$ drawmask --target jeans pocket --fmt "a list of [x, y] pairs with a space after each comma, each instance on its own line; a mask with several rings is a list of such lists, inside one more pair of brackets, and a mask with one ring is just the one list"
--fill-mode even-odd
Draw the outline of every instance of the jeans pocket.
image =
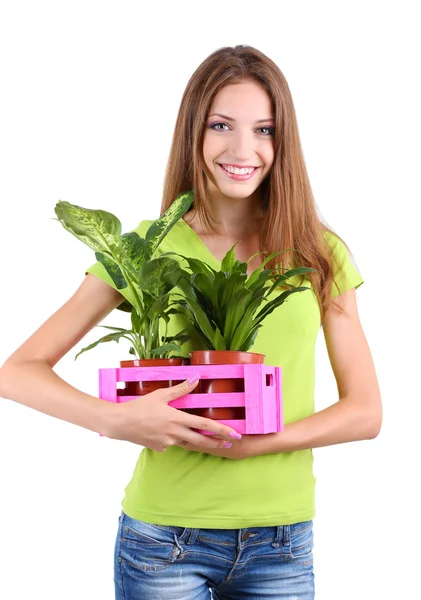
[[284, 528], [287, 532], [287, 534], [284, 538], [282, 557], [283, 561], [306, 566], [313, 566], [313, 522], [311, 521], [304, 522], [291, 525]]
[[120, 543], [119, 562], [123, 562], [127, 563], [133, 567], [142, 570], [146, 570], [157, 571], [165, 569], [172, 565], [181, 556], [181, 549], [176, 538], [183, 533], [184, 528], [158, 526], [132, 518], [124, 514], [121, 521], [121, 536]]

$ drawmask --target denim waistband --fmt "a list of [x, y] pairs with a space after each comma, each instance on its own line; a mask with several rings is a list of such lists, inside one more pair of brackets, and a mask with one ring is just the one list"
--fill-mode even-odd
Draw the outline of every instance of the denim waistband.
[[178, 536], [179, 541], [189, 545], [194, 543], [198, 538], [203, 541], [208, 541], [214, 544], [219, 544], [229, 546], [242, 546], [266, 543], [272, 543], [273, 547], [280, 547], [281, 545], [289, 542], [290, 534], [290, 526], [272, 526], [270, 527], [253, 527], [241, 529], [212, 529], [186, 528], [180, 537]]

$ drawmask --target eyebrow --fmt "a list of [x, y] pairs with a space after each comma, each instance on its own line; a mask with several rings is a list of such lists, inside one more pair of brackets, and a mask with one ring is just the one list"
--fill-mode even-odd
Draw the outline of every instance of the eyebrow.
[[[213, 113], [213, 114], [209, 116], [209, 118], [213, 116], [218, 116], [224, 119], [231, 121], [235, 123], [236, 122], [235, 119], [232, 118], [228, 116], [218, 113]], [[272, 118], [265, 118], [267, 119], [262, 119], [255, 121], [255, 124], [259, 123], [270, 122], [274, 122], [274, 119]]]

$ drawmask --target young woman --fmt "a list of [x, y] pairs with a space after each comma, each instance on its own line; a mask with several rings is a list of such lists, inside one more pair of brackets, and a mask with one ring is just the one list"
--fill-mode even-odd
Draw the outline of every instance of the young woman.
[[[235, 242], [237, 259], [247, 260], [256, 253], [284, 250], [280, 266], [299, 264], [317, 269], [307, 280], [313, 291], [291, 296], [285, 304], [265, 320], [252, 350], [266, 355], [266, 364], [282, 366], [285, 430], [280, 434], [236, 436], [230, 428], [168, 407], [166, 402], [194, 389], [195, 383], [156, 392], [129, 403], [114, 406], [76, 390], [53, 373], [53, 365], [123, 300], [100, 263], [92, 265], [76, 293], [7, 360], [0, 373], [0, 395], [113, 438], [127, 440], [144, 446], [124, 495], [115, 547], [115, 590], [117, 599], [174, 599], [181, 600], [262, 598], [309, 600], [314, 598], [312, 521], [315, 515], [312, 448], [377, 437], [381, 424], [381, 400], [374, 366], [358, 315], [355, 290], [363, 281], [341, 239], [323, 225], [317, 214], [303, 158], [294, 108], [287, 82], [276, 64], [259, 51], [246, 45], [218, 49], [199, 66], [187, 84], [178, 115], [164, 185], [162, 211], [166, 210], [180, 192], [195, 189], [195, 199], [191, 211], [174, 226], [160, 247], [160, 252], [174, 251], [202, 259], [215, 268]], [[336, 403], [317, 413], [314, 408], [314, 369], [315, 341], [322, 326], [339, 396]], [[211, 439], [194, 432], [193, 427], [217, 432], [222, 439]], [[179, 328], [183, 317], [175, 315], [170, 327]], [[142, 235], [150, 222], [142, 221], [136, 230]], [[250, 263], [250, 271], [259, 266], [261, 254]]]

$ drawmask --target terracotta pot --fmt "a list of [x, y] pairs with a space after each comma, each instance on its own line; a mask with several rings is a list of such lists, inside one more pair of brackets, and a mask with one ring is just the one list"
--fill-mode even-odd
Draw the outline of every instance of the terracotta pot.
[[[182, 382], [179, 380], [170, 380], [166, 381], [150, 381], [140, 382], [136, 381], [130, 382], [125, 382], [125, 387], [121, 390], [119, 395], [130, 396], [141, 396], [156, 390], [159, 389], [171, 387]], [[169, 358], [167, 359], [142, 359], [126, 360], [120, 361], [120, 367], [145, 367], [168, 366], [180, 366], [185, 364], [186, 359], [180, 358]]]
[[[224, 351], [219, 351], [202, 350], [190, 352], [190, 361], [191, 365], [243, 364], [263, 364], [265, 355], [251, 352], [233, 351], [228, 350]], [[207, 379], [200, 381], [196, 389], [197, 393], [240, 392], [244, 392], [244, 379]], [[217, 420], [224, 420], [245, 419], [245, 407], [216, 407], [210, 408], [194, 409], [193, 414]]]

